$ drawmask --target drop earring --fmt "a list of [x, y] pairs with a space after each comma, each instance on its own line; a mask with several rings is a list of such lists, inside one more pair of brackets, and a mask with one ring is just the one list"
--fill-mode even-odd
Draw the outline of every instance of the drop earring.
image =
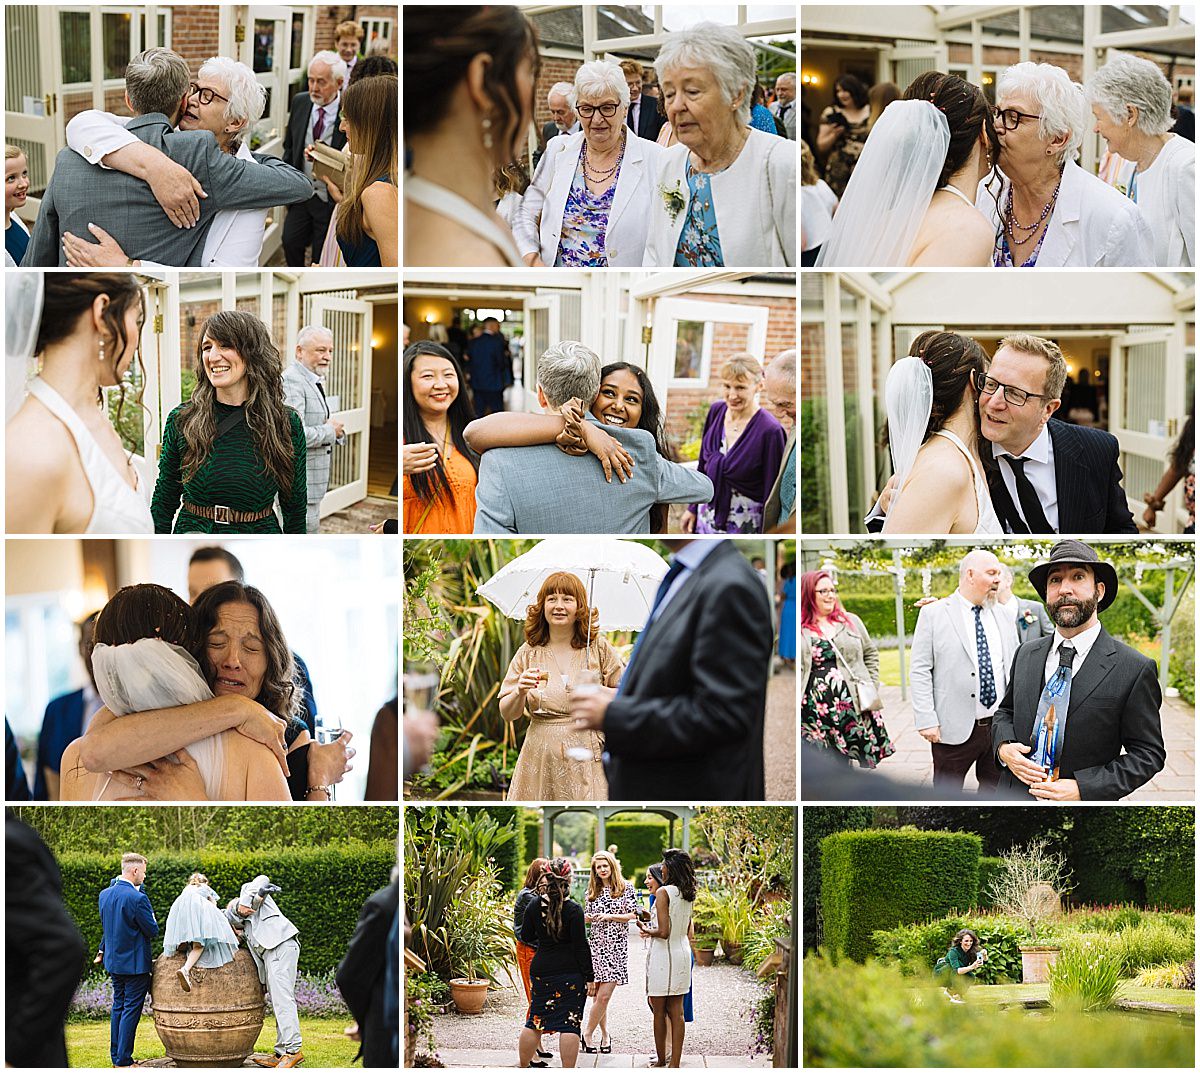
[[491, 131], [492, 122], [490, 118], [485, 116], [481, 121], [481, 125], [483, 133], [482, 138], [484, 148], [490, 151], [493, 147], [493, 141]]
[[105, 360], [105, 347], [103, 339], [100, 339], [98, 347], [98, 359], [102, 364]]

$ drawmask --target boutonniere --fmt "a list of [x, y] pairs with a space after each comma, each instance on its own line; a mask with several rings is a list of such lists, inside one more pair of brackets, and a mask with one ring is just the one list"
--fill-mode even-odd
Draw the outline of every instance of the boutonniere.
[[1028, 609], [1024, 609], [1020, 615], [1020, 619], [1026, 628], [1027, 627], [1032, 626], [1036, 619], [1035, 613]]
[[679, 214], [685, 208], [686, 203], [680, 188], [680, 180], [677, 179], [673, 188], [669, 188], [660, 183], [659, 190], [660, 195], [673, 223]]

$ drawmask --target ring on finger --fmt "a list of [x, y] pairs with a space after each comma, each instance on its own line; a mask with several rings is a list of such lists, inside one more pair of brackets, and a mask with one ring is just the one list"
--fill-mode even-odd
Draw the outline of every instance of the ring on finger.
[[136, 789], [141, 790], [144, 788], [145, 780], [144, 776], [138, 775], [135, 780]]

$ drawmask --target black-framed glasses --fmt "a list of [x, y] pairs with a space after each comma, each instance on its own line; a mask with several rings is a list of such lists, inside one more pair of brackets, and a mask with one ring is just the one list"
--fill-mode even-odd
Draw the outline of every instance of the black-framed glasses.
[[196, 97], [200, 104], [208, 106], [215, 99], [228, 103], [230, 99], [220, 95], [210, 88], [201, 88], [196, 83], [191, 83], [189, 89], [189, 95]]
[[1005, 109], [995, 108], [994, 117], [1002, 126], [1006, 132], [1017, 129], [1022, 119], [1041, 119], [1041, 114], [1033, 114], [1023, 113], [1016, 109], [1010, 108]]
[[813, 590], [815, 595], [835, 595], [838, 591], [837, 587], [829, 587], [827, 588], [821, 588]]
[[1003, 389], [1005, 401], [1016, 407], [1023, 407], [1030, 398], [1046, 399], [1047, 395], [1029, 392], [1019, 388], [1003, 384], [994, 378], [982, 373], [976, 373], [974, 379], [977, 390], [984, 395], [993, 395], [996, 391]]
[[597, 111], [606, 118], [610, 118], [614, 116], [621, 105], [609, 102], [598, 106], [583, 104], [579, 104], [576, 109], [577, 114], [583, 118], [591, 118]]

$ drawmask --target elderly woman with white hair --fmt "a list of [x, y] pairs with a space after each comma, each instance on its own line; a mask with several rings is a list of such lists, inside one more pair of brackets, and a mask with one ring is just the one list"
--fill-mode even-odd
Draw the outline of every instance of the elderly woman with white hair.
[[992, 263], [997, 267], [1076, 267], [1153, 266], [1152, 236], [1147, 222], [1136, 205], [1076, 163], [1087, 125], [1087, 109], [1082, 87], [1072, 82], [1065, 71], [1052, 65], [1023, 62], [1007, 68], [998, 79], [995, 129], [1000, 146], [998, 190], [995, 181], [980, 184], [976, 206], [991, 218], [998, 234]]
[[[210, 130], [222, 150], [243, 160], [254, 161], [249, 146], [250, 125], [262, 118], [267, 93], [249, 66], [219, 55], [203, 62], [190, 89], [187, 104], [179, 119], [178, 130]], [[176, 226], [188, 226], [187, 210], [178, 210], [167, 192], [184, 188], [189, 180], [197, 193], [201, 185], [178, 164], [125, 129], [129, 118], [89, 109], [76, 115], [67, 125], [67, 145], [90, 163], [132, 172], [128, 161], [115, 160], [109, 155], [135, 142], [151, 160], [146, 178], [160, 203]], [[265, 236], [267, 208], [218, 211], [204, 243], [200, 265], [212, 268], [258, 266]], [[93, 224], [90, 229], [94, 241], [67, 233], [63, 241], [68, 264], [75, 267], [163, 267], [149, 261], [130, 261], [117, 239]]]
[[666, 151], [654, 181], [649, 235], [644, 266], [795, 266], [796, 143], [749, 127], [756, 68], [754, 49], [735, 29], [706, 22], [667, 35], [655, 63], [668, 119], [680, 143]]
[[527, 265], [577, 267], [640, 266], [643, 260], [655, 173], [663, 151], [656, 143], [636, 136], [626, 125], [630, 93], [620, 66], [608, 61], [592, 61], [579, 67], [567, 103], [578, 117], [582, 131], [551, 138], [512, 225], [518, 247]]
[[1156, 63], [1135, 56], [1119, 54], [1096, 72], [1085, 88], [1095, 120], [1094, 131], [1104, 136], [1110, 154], [1100, 174], [1110, 173], [1109, 182], [1138, 205], [1153, 232], [1155, 266], [1162, 267], [1192, 267], [1195, 262], [1195, 171], [1196, 151], [1194, 143], [1171, 131], [1172, 86]]

